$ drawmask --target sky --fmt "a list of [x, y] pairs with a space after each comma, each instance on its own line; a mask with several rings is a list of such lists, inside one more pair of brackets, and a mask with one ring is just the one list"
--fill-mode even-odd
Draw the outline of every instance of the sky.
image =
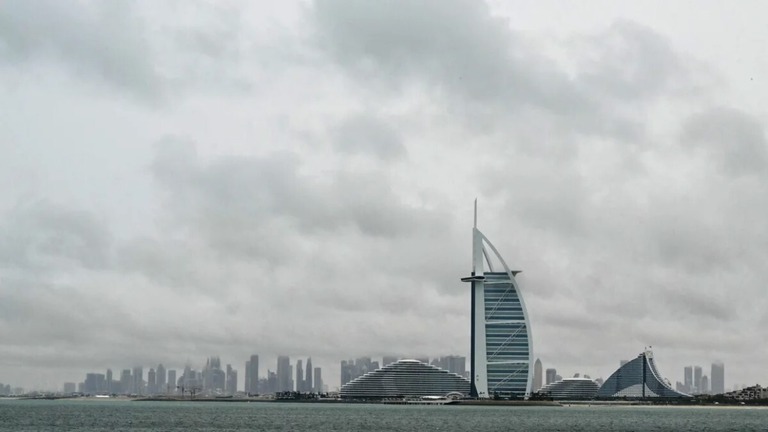
[[82, 381], [86, 372], [156, 365], [202, 367], [207, 356], [218, 355], [243, 373], [248, 355], [260, 354], [262, 376], [280, 354], [313, 359], [330, 388], [338, 386], [340, 360], [354, 357], [469, 355], [469, 291], [459, 279], [471, 270], [472, 201], [478, 198], [478, 225], [518, 275], [530, 317], [534, 355], [566, 377], [578, 372], [606, 379], [620, 364], [652, 345], [660, 371], [673, 382], [682, 380], [683, 366], [725, 362], [726, 385], [768, 383], [763, 329], [768, 327], [766, 289], [768, 182], [766, 27], [763, 2], [684, 1], [419, 0], [409, 1], [170, 1], [6, 0], [0, 3], [0, 382], [32, 389], [57, 389], [66, 381]]

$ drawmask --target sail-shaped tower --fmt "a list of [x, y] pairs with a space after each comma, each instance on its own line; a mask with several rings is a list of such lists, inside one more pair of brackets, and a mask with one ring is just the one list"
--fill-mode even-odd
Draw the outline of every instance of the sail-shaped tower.
[[469, 277], [462, 278], [462, 281], [471, 283], [471, 395], [478, 398], [503, 397], [526, 397], [531, 394], [533, 354], [531, 340], [530, 324], [524, 302], [515, 277], [520, 271], [511, 271], [497, 250], [484, 234], [477, 227], [477, 202], [475, 201], [474, 215], [472, 272]]

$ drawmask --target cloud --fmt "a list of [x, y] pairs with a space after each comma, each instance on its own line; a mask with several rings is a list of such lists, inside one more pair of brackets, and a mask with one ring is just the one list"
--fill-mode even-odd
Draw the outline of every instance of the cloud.
[[394, 125], [370, 115], [358, 115], [347, 117], [338, 127], [335, 134], [335, 145], [340, 151], [351, 154], [370, 155], [382, 160], [393, 160], [403, 157], [406, 151], [399, 133]]
[[735, 177], [746, 175], [764, 173], [768, 162], [768, 145], [763, 124], [755, 117], [737, 109], [721, 107], [715, 107], [693, 115], [684, 124], [681, 139], [682, 145], [693, 150], [706, 152], [722, 170], [726, 175]]
[[4, 53], [5, 62], [18, 65], [37, 60], [63, 61], [74, 75], [85, 75], [99, 79], [117, 87], [147, 97], [153, 96], [160, 90], [162, 79], [155, 67], [154, 56], [145, 38], [145, 34], [133, 3], [120, 1], [106, 3], [92, 2], [76, 2], [66, 5], [59, 2], [43, 0], [31, 1], [12, 1], [5, 2], [0, 14], [0, 52]]

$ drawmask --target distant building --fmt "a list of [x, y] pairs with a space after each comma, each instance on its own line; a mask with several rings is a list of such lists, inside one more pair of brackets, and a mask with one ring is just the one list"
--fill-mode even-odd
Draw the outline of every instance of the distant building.
[[653, 353], [649, 350], [645, 350], [635, 359], [620, 367], [606, 380], [597, 393], [598, 397], [613, 398], [618, 397], [641, 398], [660, 397], [667, 398], [690, 397], [690, 396], [672, 389], [669, 383], [662, 377], [657, 368], [654, 360]]
[[568, 378], [546, 385], [537, 392], [541, 395], [545, 395], [554, 399], [559, 400], [591, 399], [596, 396], [599, 388], [599, 384], [588, 378]]
[[88, 373], [84, 382], [83, 383], [83, 393], [88, 394], [94, 395], [104, 393], [106, 392], [106, 382], [104, 374], [92, 373]]
[[277, 380], [277, 387], [276, 392], [284, 392], [293, 390], [292, 377], [292, 367], [290, 363], [290, 358], [287, 356], [278, 356], [277, 363], [277, 370], [276, 374]]
[[550, 368], [546, 369], [546, 379], [545, 384], [548, 385], [557, 381], [556, 376], [557, 378], [557, 372], [555, 368]]
[[111, 394], [114, 392], [113, 385], [113, 373], [111, 369], [107, 369], [106, 372], [106, 379], [105, 377], [106, 383], [106, 390], [105, 388], [106, 393]]
[[694, 385], [693, 380], [693, 367], [691, 366], [687, 366], [685, 367], [684, 368], [684, 389], [686, 393], [691, 393]]
[[314, 376], [313, 391], [316, 393], [323, 393], [322, 371], [320, 367], [315, 367], [314, 370]]
[[703, 394], [708, 394], [710, 393], [709, 384], [709, 379], [705, 374], [701, 379], [701, 386], [700, 393]]
[[131, 393], [134, 394], [140, 395], [144, 394], [143, 366], [137, 366], [133, 368]]
[[535, 392], [540, 390], [543, 386], [543, 377], [542, 364], [541, 360], [537, 358], [536, 362], [534, 363], [533, 382], [533, 391]]
[[147, 393], [150, 394], [155, 394], [156, 392], [156, 373], [154, 369], [155, 368], [150, 368], [147, 378]]
[[743, 401], [750, 400], [755, 400], [768, 399], [768, 388], [764, 388], [759, 385], [754, 385], [756, 386], [745, 387], [739, 390], [736, 390], [723, 394], [727, 398]]
[[711, 368], [710, 381], [712, 394], [721, 394], [725, 393], [724, 368], [724, 364], [720, 362], [715, 362], [717, 363], [712, 363]]
[[466, 397], [470, 391], [470, 382], [462, 377], [439, 368], [416, 360], [401, 360], [352, 380], [340, 388], [341, 397], [347, 399], [372, 399], [435, 396], [446, 396], [453, 393]]
[[172, 369], [167, 371], [168, 377], [167, 389], [167, 393], [174, 394], [176, 393], [177, 380], [176, 375], [176, 369]]
[[304, 373], [302, 365], [302, 361], [301, 359], [297, 360], [295, 371], [296, 369], [296, 378], [295, 382], [296, 386], [295, 390], [300, 392], [303, 391]]
[[249, 394], [269, 393], [266, 388], [260, 388], [259, 365], [259, 356], [254, 354], [250, 356], [250, 359], [246, 361], [245, 370], [244, 391]]
[[693, 373], [693, 384], [694, 390], [691, 391], [699, 394], [703, 393], [702, 389], [701, 388], [702, 370], [701, 366], [694, 366]]
[[306, 373], [303, 382], [303, 392], [313, 392], [313, 370], [311, 357], [307, 359], [306, 366]]
[[[77, 387], [76, 383], [72, 382], [65, 382], [63, 388], [63, 393], [68, 395], [76, 392], [77, 388]], [[4, 386], [0, 385], [0, 389]], [[0, 394], [4, 395], [1, 391]]]
[[160, 394], [164, 394], [168, 392], [167, 383], [167, 373], [166, 369], [162, 364], [158, 364], [156, 371], [156, 393]]
[[237, 375], [237, 371], [232, 368], [231, 364], [227, 364], [226, 369], [226, 374], [225, 393], [228, 395], [233, 395], [237, 393], [237, 383], [238, 379]]
[[124, 369], [121, 373], [120, 383], [121, 389], [121, 394], [129, 394], [133, 392], [133, 380], [130, 369]]

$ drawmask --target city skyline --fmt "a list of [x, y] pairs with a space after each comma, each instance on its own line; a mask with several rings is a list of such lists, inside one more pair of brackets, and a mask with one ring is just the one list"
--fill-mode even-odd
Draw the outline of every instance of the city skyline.
[[768, 322], [765, 260], [768, 231], [763, 229], [768, 198], [768, 83], [762, 43], [768, 36], [761, 2], [663, 1], [431, 0], [398, 3], [321, 0], [187, 2], [7, 0], [0, 13], [0, 382], [31, 389], [84, 380], [86, 372], [156, 367], [159, 363], [175, 369], [215, 354], [233, 363], [242, 386], [246, 358], [259, 352], [261, 369], [279, 355], [312, 359], [326, 382], [340, 382], [338, 361], [366, 356], [471, 354], [467, 277], [472, 200], [482, 203], [482, 228], [514, 268], [529, 314], [533, 354], [565, 377], [577, 372], [603, 378], [645, 346], [652, 345], [662, 373], [676, 383], [687, 366], [700, 366], [710, 380], [712, 361], [726, 364], [726, 385], [768, 383], [768, 349], [756, 344]]

